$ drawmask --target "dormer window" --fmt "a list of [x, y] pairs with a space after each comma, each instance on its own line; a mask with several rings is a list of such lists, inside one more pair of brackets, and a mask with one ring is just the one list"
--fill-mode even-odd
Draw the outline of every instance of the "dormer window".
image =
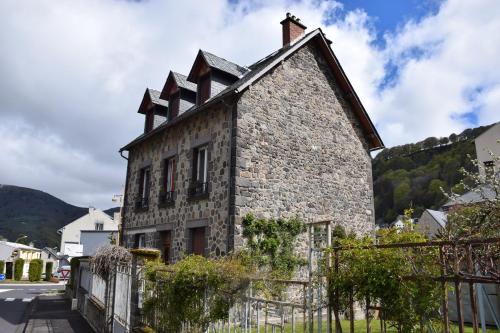
[[202, 104], [211, 97], [211, 75], [210, 71], [205, 74], [201, 76], [200, 76], [197, 87], [197, 105], [201, 105]]
[[174, 118], [178, 115], [179, 111], [180, 103], [180, 90], [176, 90], [178, 91], [170, 95], [169, 100], [169, 120], [173, 119]]
[[154, 125], [154, 115], [152, 111], [153, 110], [151, 110], [146, 113], [145, 125], [144, 132], [146, 133], [152, 130]]
[[160, 98], [160, 92], [153, 89], [148, 88], [145, 92], [143, 99], [139, 108], [138, 113], [145, 114], [144, 132], [147, 133], [151, 131], [165, 121], [167, 116], [168, 110], [168, 101]]

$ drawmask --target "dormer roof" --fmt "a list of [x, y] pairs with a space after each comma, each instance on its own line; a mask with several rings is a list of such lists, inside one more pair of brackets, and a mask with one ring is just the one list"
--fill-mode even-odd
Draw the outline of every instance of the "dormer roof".
[[148, 110], [151, 106], [158, 105], [163, 107], [168, 108], [168, 101], [160, 98], [160, 92], [156, 90], [148, 88], [147, 88], [144, 94], [142, 101], [138, 110], [138, 113], [145, 114], [146, 114]]
[[231, 75], [238, 79], [245, 75], [250, 70], [246, 68], [238, 65], [225, 59], [203, 50], [199, 50], [198, 54], [194, 62], [187, 79], [192, 82], [196, 82], [200, 73], [200, 70], [205, 66], [216, 69]]
[[188, 81], [186, 76], [182, 74], [176, 72], [170, 71], [164, 86], [160, 95], [161, 99], [168, 100], [170, 93], [174, 88], [174, 87], [181, 88], [194, 92], [198, 91], [197, 90], [197, 85], [194, 83]]
[[[198, 106], [195, 105], [171, 122], [166, 122], [149, 133], [140, 136], [119, 150], [122, 151], [127, 150], [136, 144], [152, 136], [166, 128], [173, 126], [184, 119], [204, 110], [214, 104], [222, 101], [228, 97], [240, 94], [271, 71], [283, 61], [292, 55], [305, 45], [309, 43], [314, 43], [315, 47], [318, 47], [327, 62], [347, 101], [360, 122], [363, 131], [369, 143], [369, 150], [375, 150], [384, 148], [384, 144], [353, 87], [340, 64], [331, 47], [331, 43], [325, 36], [321, 29], [319, 28], [305, 35], [292, 44], [286, 45], [246, 68], [237, 65], [217, 56], [207, 56], [208, 52], [200, 50], [197, 56], [194, 64], [187, 79], [191, 82], [195, 76], [194, 70], [198, 63], [201, 65], [204, 61], [209, 66], [214, 66], [214, 63], [219, 63], [216, 59], [221, 59], [217, 69], [222, 70], [220, 67], [226, 68], [233, 67], [234, 73], [240, 75], [236, 81], [225, 89], [209, 99], [206, 103]], [[209, 65], [207, 58], [211, 61]]]

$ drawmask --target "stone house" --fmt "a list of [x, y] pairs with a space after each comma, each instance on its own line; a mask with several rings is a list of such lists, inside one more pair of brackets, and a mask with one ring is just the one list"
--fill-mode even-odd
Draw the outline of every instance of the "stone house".
[[199, 50], [188, 76], [170, 71], [162, 91], [147, 89], [138, 112], [145, 115], [145, 132], [120, 150], [121, 155], [128, 159], [121, 239], [126, 247], [154, 247], [162, 250], [165, 261], [174, 261], [184, 254], [192, 253], [221, 257], [241, 245], [241, 219], [249, 212], [265, 217], [299, 217], [306, 221], [330, 219], [357, 233], [371, 232], [374, 228], [374, 210], [370, 151], [383, 148], [383, 143], [331, 48], [331, 43], [320, 29], [305, 33], [306, 28], [298, 18], [288, 14], [282, 22], [283, 44], [281, 48], [248, 67], [241, 66], [205, 51]]
[[481, 177], [496, 175], [500, 178], [500, 161], [495, 159], [494, 157], [500, 157], [500, 121], [492, 126], [486, 131], [480, 135], [475, 139], [475, 146], [478, 164], [479, 173]]

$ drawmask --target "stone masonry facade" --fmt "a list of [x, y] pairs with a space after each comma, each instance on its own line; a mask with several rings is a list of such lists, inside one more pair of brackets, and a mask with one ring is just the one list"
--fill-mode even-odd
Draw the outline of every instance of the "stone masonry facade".
[[[190, 251], [190, 229], [205, 227], [204, 254], [211, 257], [218, 257], [236, 251], [244, 245], [241, 222], [247, 212], [264, 218], [298, 217], [305, 222], [328, 220], [341, 225], [348, 231], [360, 235], [374, 232], [374, 208], [370, 149], [383, 146], [381, 140], [374, 143], [375, 131], [367, 132], [366, 118], [362, 118], [352, 99], [353, 93], [346, 96], [345, 83], [332, 68], [332, 62], [324, 54], [322, 33], [315, 31], [315, 40], [300, 45], [245, 88], [219, 100], [215, 99], [179, 120], [128, 146], [128, 164], [122, 239], [126, 247], [133, 247], [138, 234], [144, 235], [145, 246], [163, 249], [160, 233], [166, 231], [171, 233], [171, 258], [174, 262]], [[202, 145], [208, 147], [208, 195], [194, 200], [188, 196], [188, 188], [193, 177], [193, 150]], [[166, 207], [159, 205], [165, 158], [176, 159], [174, 204]], [[140, 191], [140, 173], [145, 166], [151, 169], [148, 209], [138, 210], [133, 208]], [[298, 250], [303, 254], [307, 253], [306, 234], [299, 238]], [[263, 63], [249, 69], [255, 72], [267, 64]]]
[[345, 100], [325, 60], [313, 46], [305, 46], [244, 93], [238, 103], [236, 156], [235, 241], [236, 246], [242, 245], [240, 219], [249, 212], [264, 217], [288, 217], [297, 216], [306, 221], [330, 220], [345, 227], [347, 231], [362, 234], [372, 232], [374, 225], [374, 212], [371, 159], [368, 147], [357, 119]]
[[[172, 231], [172, 258], [178, 258], [187, 252], [187, 228], [201, 226], [207, 227], [205, 249], [205, 253], [210, 256], [224, 255], [227, 249], [228, 199], [230, 130], [231, 114], [227, 108], [220, 106], [197, 115], [181, 125], [172, 127], [153, 139], [142, 143], [130, 150], [129, 157], [128, 183], [127, 188], [125, 218], [126, 222], [125, 245], [133, 248], [135, 232], [144, 232], [146, 237], [146, 246], [152, 248], [160, 248], [159, 231], [168, 230]], [[189, 200], [187, 194], [191, 173], [191, 160], [194, 147], [208, 144], [208, 159], [209, 199]], [[159, 196], [162, 179], [163, 162], [166, 157], [176, 157], [177, 167], [175, 181], [176, 196], [173, 206], [163, 208], [159, 204]], [[139, 192], [139, 179], [140, 169], [147, 166], [151, 167], [151, 179], [150, 202], [147, 210], [137, 211], [133, 207]]]

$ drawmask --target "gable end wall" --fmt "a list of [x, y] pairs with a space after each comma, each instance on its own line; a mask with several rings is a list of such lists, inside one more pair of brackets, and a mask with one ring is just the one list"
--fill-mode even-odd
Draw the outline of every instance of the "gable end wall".
[[314, 44], [310, 43], [302, 48], [243, 93], [238, 103], [236, 163], [235, 168], [235, 246], [241, 245], [241, 220], [244, 215], [251, 212], [261, 217], [291, 217], [296, 215], [308, 222], [329, 219], [345, 226], [346, 230], [361, 234], [371, 232], [374, 227], [374, 215], [371, 159], [366, 141], [357, 118], [344, 98], [326, 62]]

